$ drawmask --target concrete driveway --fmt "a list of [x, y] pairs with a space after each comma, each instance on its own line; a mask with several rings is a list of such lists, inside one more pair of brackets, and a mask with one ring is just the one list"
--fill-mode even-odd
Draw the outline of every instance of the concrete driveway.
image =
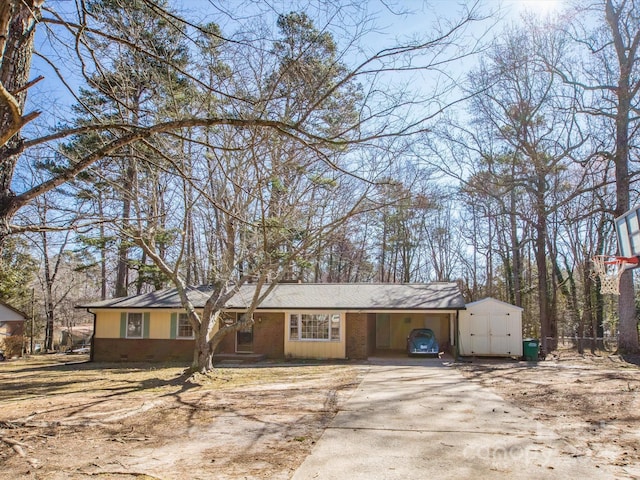
[[595, 465], [590, 458], [578, 454], [554, 432], [545, 428], [513, 404], [507, 402], [492, 391], [464, 378], [454, 369], [437, 359], [419, 360], [392, 365], [390, 361], [375, 362], [369, 366], [361, 384], [341, 408], [310, 454], [293, 476], [293, 480], [328, 479], [404, 479], [436, 478], [440, 479], [496, 479], [616, 478], [615, 474]]

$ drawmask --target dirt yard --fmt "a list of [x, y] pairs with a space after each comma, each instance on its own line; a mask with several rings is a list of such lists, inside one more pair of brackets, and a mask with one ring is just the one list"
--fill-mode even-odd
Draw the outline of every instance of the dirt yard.
[[[339, 407], [359, 383], [369, 366], [363, 364], [285, 365], [219, 369], [209, 377], [200, 376], [186, 383], [180, 366], [66, 363], [73, 360], [82, 361], [86, 358], [59, 355], [0, 362], [0, 478], [51, 479], [255, 479], [260, 478], [287, 479], [302, 462]], [[640, 368], [615, 356], [581, 356], [564, 354], [537, 364], [498, 360], [454, 364], [467, 377], [488, 386], [560, 434], [581, 454], [593, 456], [601, 464], [614, 465], [623, 477], [640, 478]]]
[[[73, 365], [51, 364], [52, 356], [0, 363], [0, 478], [23, 479], [127, 479], [228, 479], [253, 478], [288, 479], [303, 460], [335, 414], [337, 405], [359, 382], [364, 367], [356, 365], [286, 366], [267, 368], [222, 368], [209, 377], [201, 376], [193, 383], [185, 383], [181, 367], [82, 363]], [[58, 361], [70, 361], [78, 358], [59, 356]]]
[[572, 351], [557, 352], [537, 364], [499, 360], [477, 360], [470, 363], [458, 363], [457, 367], [466, 377], [492, 388], [505, 398], [531, 414], [536, 419], [557, 432], [582, 455], [591, 456], [599, 463], [614, 466], [623, 478], [640, 478], [640, 377], [639, 358], [629, 358], [630, 363], [616, 355], [605, 354], [597, 355], [579, 355]]

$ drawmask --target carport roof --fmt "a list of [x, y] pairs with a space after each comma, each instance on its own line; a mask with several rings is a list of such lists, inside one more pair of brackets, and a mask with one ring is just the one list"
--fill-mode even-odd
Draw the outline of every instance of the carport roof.
[[[457, 310], [465, 309], [465, 302], [456, 283], [438, 283], [425, 284], [339, 283], [280, 283], [274, 288], [258, 307], [259, 310], [291, 310], [295, 309], [320, 310]], [[114, 299], [80, 305], [79, 308], [106, 309], [181, 309], [181, 303], [176, 289], [172, 288], [135, 296]], [[226, 303], [225, 309], [244, 309], [248, 307], [255, 291], [256, 284], [246, 284]], [[212, 291], [212, 287], [206, 286], [188, 287], [188, 297], [196, 308], [202, 308]]]

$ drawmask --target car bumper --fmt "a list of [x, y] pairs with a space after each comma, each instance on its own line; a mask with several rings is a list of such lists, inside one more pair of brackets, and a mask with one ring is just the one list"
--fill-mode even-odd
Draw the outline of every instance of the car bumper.
[[412, 355], [431, 355], [438, 354], [440, 350], [436, 349], [430, 349], [426, 350], [420, 349], [410, 349], [409, 348], [408, 353]]

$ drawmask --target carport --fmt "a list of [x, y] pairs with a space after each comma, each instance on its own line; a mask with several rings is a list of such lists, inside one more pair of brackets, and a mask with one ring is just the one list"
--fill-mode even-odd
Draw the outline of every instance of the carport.
[[442, 351], [448, 352], [453, 350], [455, 336], [453, 335], [456, 316], [456, 311], [447, 312], [439, 311], [414, 311], [409, 310], [400, 312], [379, 312], [375, 314], [375, 355], [395, 352], [403, 355], [406, 351], [406, 339], [412, 329], [421, 328], [430, 328], [434, 333]]

